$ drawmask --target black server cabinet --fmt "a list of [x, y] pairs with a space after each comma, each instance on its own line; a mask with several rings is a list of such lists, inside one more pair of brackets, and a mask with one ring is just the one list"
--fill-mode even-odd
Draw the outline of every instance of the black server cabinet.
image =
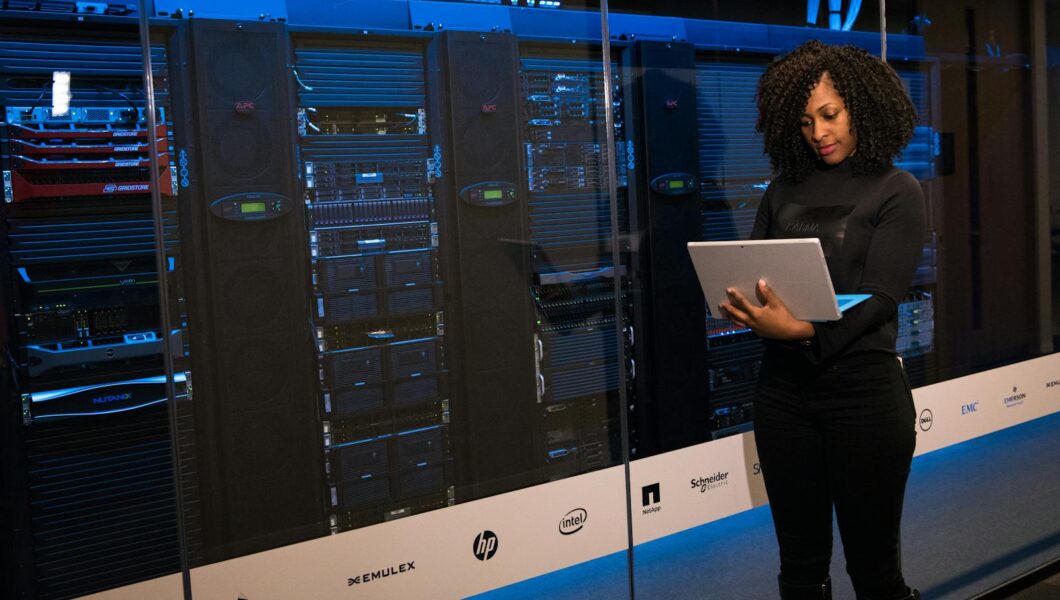
[[292, 97], [289, 38], [282, 24], [196, 21], [184, 25], [174, 40], [182, 69], [174, 75], [174, 96], [180, 147], [190, 162], [186, 198], [182, 201], [181, 230], [185, 244], [192, 376], [194, 380], [195, 443], [200, 471], [199, 487], [204, 558], [208, 563], [326, 534], [321, 430], [316, 396], [313, 333], [309, 318], [308, 243], [294, 153], [295, 111]]
[[446, 176], [444, 188], [438, 190], [440, 234], [447, 241], [444, 256], [450, 293], [447, 326], [451, 339], [453, 414], [461, 416], [454, 452], [469, 500], [535, 484], [531, 422], [540, 382], [534, 373], [534, 311], [528, 289], [530, 278], [527, 233], [526, 196], [518, 152], [520, 138], [518, 60], [515, 37], [501, 33], [444, 32], [432, 42], [428, 57], [432, 93], [433, 141], [441, 147]]
[[638, 456], [645, 456], [707, 440], [708, 425], [706, 400], [705, 351], [703, 336], [704, 302], [687, 249], [687, 242], [699, 239], [700, 208], [696, 137], [697, 111], [693, 46], [679, 43], [637, 42], [624, 52], [624, 63], [630, 79], [625, 122], [638, 125], [629, 132], [639, 159], [630, 207], [630, 229], [639, 236], [632, 253], [633, 312], [636, 407]]

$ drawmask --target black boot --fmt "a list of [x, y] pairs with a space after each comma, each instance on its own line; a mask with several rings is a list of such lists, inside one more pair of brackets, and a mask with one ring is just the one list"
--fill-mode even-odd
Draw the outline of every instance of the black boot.
[[806, 585], [794, 585], [787, 583], [778, 577], [781, 600], [831, 600], [832, 597], [830, 577], [820, 584]]

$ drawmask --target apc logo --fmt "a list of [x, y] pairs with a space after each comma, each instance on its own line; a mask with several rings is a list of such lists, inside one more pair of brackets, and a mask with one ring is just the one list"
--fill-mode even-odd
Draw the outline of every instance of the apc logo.
[[921, 430], [926, 432], [931, 428], [933, 421], [933, 417], [932, 413], [929, 409], [925, 409], [920, 413], [919, 420], [919, 426]]
[[979, 400], [970, 404], [963, 404], [961, 408], [961, 414], [965, 415], [977, 412], [979, 405]]
[[496, 553], [498, 549], [498, 538], [496, 534], [489, 530], [485, 530], [476, 536], [473, 545], [473, 552], [476, 558], [481, 561], [486, 561], [492, 558]]
[[559, 531], [562, 535], [571, 535], [582, 529], [587, 519], [587, 511], [583, 508], [576, 508], [567, 513], [561, 520], [558, 527]]

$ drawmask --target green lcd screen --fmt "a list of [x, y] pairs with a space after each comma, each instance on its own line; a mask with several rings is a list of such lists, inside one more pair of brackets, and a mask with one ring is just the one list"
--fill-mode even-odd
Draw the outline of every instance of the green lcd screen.
[[484, 190], [483, 196], [485, 200], [498, 200], [502, 199], [503, 195], [501, 190]]
[[240, 204], [240, 210], [242, 214], [253, 213], [262, 213], [266, 211], [266, 204], [263, 202], [248, 202]]
[[668, 182], [668, 189], [680, 189], [684, 188], [684, 182], [680, 180], [672, 180]]

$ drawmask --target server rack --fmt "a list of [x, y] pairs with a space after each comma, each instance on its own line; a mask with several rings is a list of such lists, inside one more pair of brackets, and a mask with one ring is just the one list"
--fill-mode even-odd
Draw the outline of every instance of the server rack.
[[[155, 243], [150, 202], [150, 145], [157, 147], [166, 229], [163, 235], [174, 254], [179, 253], [173, 233], [175, 192], [171, 166], [171, 123], [160, 109], [156, 131], [146, 129], [140, 46], [128, 30], [99, 31], [89, 38], [43, 26], [4, 30], [0, 50], [0, 109], [3, 119], [0, 153], [4, 178], [2, 257], [4, 365], [2, 383], [7, 524], [17, 535], [8, 590], [16, 597], [62, 598], [97, 591], [172, 572], [180, 567], [162, 348], [166, 333], [160, 329]], [[51, 115], [49, 94], [54, 71], [70, 72], [73, 98], [67, 114]], [[164, 72], [166, 56], [163, 48], [152, 49], [156, 77]], [[166, 97], [165, 80], [159, 79], [159, 98]], [[175, 388], [185, 393], [182, 379]]]
[[440, 147], [432, 148], [427, 133], [427, 102], [424, 44], [368, 40], [352, 45], [344, 40], [306, 37], [295, 41], [295, 80], [299, 101], [298, 120], [312, 278], [315, 334], [321, 378], [320, 400], [329, 500], [329, 525], [336, 532], [455, 503], [454, 465], [449, 445], [450, 400], [444, 303], [445, 294], [434, 186], [442, 171]]
[[[520, 47], [520, 80], [522, 104], [522, 154], [525, 160], [529, 221], [528, 240], [531, 247], [531, 293], [535, 307], [535, 371], [539, 378], [534, 438], [535, 463], [544, 467], [543, 480], [556, 479], [614, 464], [618, 458], [619, 370], [631, 367], [627, 356], [619, 356], [619, 335], [628, 351], [629, 313], [615, 314], [615, 288], [621, 290], [620, 304], [629, 307], [628, 249], [612, 238], [607, 163], [610, 155], [615, 162], [619, 232], [628, 235], [628, 174], [636, 165], [632, 142], [627, 138], [623, 118], [624, 100], [620, 66], [615, 62], [610, 81], [605, 80], [601, 56], [589, 46], [577, 49], [525, 44]], [[612, 87], [615, 147], [609, 148], [606, 133], [604, 86]]]

